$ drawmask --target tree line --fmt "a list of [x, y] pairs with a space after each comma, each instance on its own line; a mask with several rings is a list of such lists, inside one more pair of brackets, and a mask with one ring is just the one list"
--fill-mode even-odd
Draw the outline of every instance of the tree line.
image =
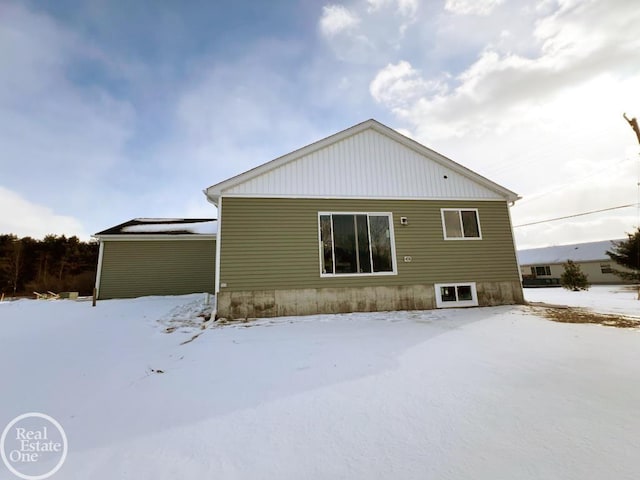
[[6, 296], [32, 296], [34, 292], [43, 293], [50, 291], [58, 293], [65, 291], [77, 291], [81, 295], [88, 295], [92, 293], [95, 282], [99, 245], [96, 241], [83, 242], [75, 236], [70, 237], [53, 235], [48, 235], [41, 240], [28, 237], [20, 238], [12, 234], [1, 234], [0, 239], [0, 292]]

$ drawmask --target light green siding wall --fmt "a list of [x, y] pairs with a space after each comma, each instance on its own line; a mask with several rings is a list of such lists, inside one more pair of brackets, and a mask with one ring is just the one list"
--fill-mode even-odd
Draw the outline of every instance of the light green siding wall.
[[176, 240], [166, 241], [158, 240], [156, 241], [105, 241], [99, 291], [99, 299], [116, 298], [128, 298], [149, 295], [174, 295], [214, 291], [215, 259], [215, 240]]
[[[235, 198], [224, 197], [220, 214], [221, 268], [220, 272], [221, 292], [233, 292], [275, 289], [334, 288], [417, 285], [447, 282], [520, 282], [506, 202], [496, 201], [432, 201], [392, 200], [304, 199]], [[336, 212], [391, 212], [393, 216], [398, 275], [320, 278], [318, 224], [319, 211]], [[478, 208], [482, 234], [482, 240], [444, 240], [440, 212], [440, 208]], [[408, 217], [408, 225], [400, 225], [400, 216]], [[404, 255], [413, 257], [410, 263], [403, 262]]]

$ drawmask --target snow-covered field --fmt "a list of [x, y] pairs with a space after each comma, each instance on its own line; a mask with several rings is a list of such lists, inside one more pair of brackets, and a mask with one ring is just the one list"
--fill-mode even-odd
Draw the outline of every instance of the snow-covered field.
[[[390, 479], [640, 479], [640, 331], [591, 325], [556, 323], [536, 316], [526, 306], [281, 318], [200, 330], [197, 314], [203, 307], [204, 295], [102, 301], [94, 309], [89, 302], [24, 300], [0, 303], [0, 431], [17, 415], [34, 411], [51, 415], [63, 425], [69, 441], [68, 459], [53, 479]], [[599, 306], [600, 310], [632, 312], [640, 302], [610, 286], [576, 294], [559, 289], [526, 290], [528, 300]], [[0, 479], [16, 478], [0, 463]]]
[[605, 285], [591, 286], [588, 291], [570, 292], [560, 287], [550, 288], [524, 288], [525, 298], [531, 302], [542, 302], [589, 308], [597, 312], [623, 315], [640, 316], [640, 301], [638, 301], [638, 286]]

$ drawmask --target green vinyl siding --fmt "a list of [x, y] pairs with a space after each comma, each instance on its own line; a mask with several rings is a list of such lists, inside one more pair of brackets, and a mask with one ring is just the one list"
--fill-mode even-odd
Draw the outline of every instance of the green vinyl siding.
[[102, 268], [99, 289], [99, 298], [128, 298], [149, 295], [174, 295], [214, 291], [215, 257], [215, 240], [185, 240], [123, 241], [104, 241]]
[[[340, 199], [289, 199], [224, 197], [220, 214], [221, 267], [220, 274], [221, 290], [228, 291], [260, 290], [265, 289], [332, 288], [367, 286], [396, 286], [447, 282], [484, 281], [520, 281], [506, 201], [364, 200]], [[397, 274], [320, 277], [319, 212], [363, 212], [392, 213], [395, 239]], [[477, 208], [483, 239], [455, 240], [444, 240], [440, 208]], [[400, 217], [408, 217], [408, 225], [400, 225]], [[405, 256], [411, 256], [411, 262], [403, 262]]]

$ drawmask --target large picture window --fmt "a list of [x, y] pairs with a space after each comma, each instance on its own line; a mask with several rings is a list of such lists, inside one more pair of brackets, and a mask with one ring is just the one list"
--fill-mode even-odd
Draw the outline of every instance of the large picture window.
[[391, 215], [386, 213], [319, 213], [321, 260], [321, 275], [364, 274], [395, 274], [394, 243], [393, 239]]
[[477, 209], [441, 209], [444, 234], [444, 238], [448, 240], [453, 239], [457, 240], [464, 239], [481, 239], [481, 234], [479, 218]]

